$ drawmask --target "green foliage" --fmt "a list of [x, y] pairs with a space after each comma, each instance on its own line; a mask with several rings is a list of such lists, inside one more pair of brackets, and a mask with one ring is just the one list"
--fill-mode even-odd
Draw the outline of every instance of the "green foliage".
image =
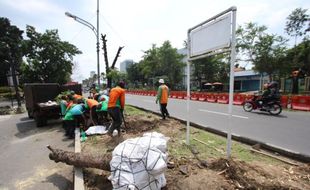
[[11, 25], [9, 20], [6, 18], [0, 17], [0, 68], [1, 66], [0, 73], [0, 85], [6, 85], [7, 83], [7, 78], [6, 74], [7, 74], [10, 68], [10, 65], [14, 65], [14, 66], [18, 72], [21, 61], [23, 55], [20, 47], [23, 39], [22, 36], [23, 31], [21, 31], [18, 27]]
[[193, 61], [193, 69], [194, 67], [193, 78], [194, 78], [198, 81], [200, 90], [202, 89], [204, 84], [203, 81], [206, 82], [227, 82], [228, 78], [229, 68], [229, 64], [226, 64], [223, 60], [224, 56], [222, 55], [218, 55], [216, 56], [212, 56], [197, 60]]
[[70, 78], [72, 72], [73, 60], [73, 56], [81, 53], [75, 46], [67, 42], [60, 40], [57, 30], [47, 30], [43, 34], [36, 32], [35, 28], [31, 26], [26, 26], [26, 32], [28, 39], [24, 41], [24, 45], [23, 47], [26, 53], [27, 61], [23, 63], [21, 68], [23, 72], [22, 78], [23, 82], [55, 82], [61, 84], [66, 83]]
[[[227, 152], [226, 148], [227, 144], [227, 138], [216, 135], [199, 129], [193, 128], [191, 128], [191, 137], [190, 144], [194, 146], [195, 146], [200, 153], [201, 158], [204, 158], [209, 159], [210, 157], [217, 158], [223, 157], [226, 156]], [[239, 159], [245, 161], [262, 161], [268, 163], [279, 163], [279, 162], [271, 158], [266, 157], [266, 156], [254, 154], [250, 151], [250, 147], [247, 145], [234, 141], [232, 141], [231, 156]], [[194, 138], [204, 142], [204, 144], [195, 140], [194, 139]]]
[[254, 48], [254, 55], [255, 59], [253, 60], [254, 66], [254, 70], [259, 72], [260, 73], [264, 73], [264, 72], [268, 74], [270, 78], [270, 81], [274, 80], [274, 75], [279, 73], [281, 69], [285, 64], [283, 61], [285, 54], [286, 49], [285, 44], [287, 40], [280, 36], [274, 35], [265, 34], [258, 39], [260, 40], [256, 42]]
[[291, 71], [300, 69], [304, 75], [310, 76], [310, 40], [309, 38], [305, 38], [301, 43], [296, 46], [292, 48], [287, 50], [284, 62], [285, 62], [285, 66], [287, 75], [288, 75], [292, 72]]
[[285, 30], [288, 35], [298, 37], [296, 36], [301, 36], [305, 34], [306, 33], [303, 29], [308, 20], [310, 19], [308, 14], [306, 14], [307, 10], [308, 9], [296, 8], [287, 18]]
[[146, 83], [150, 86], [157, 84], [157, 79], [161, 76], [166, 76], [169, 82], [169, 84], [173, 89], [182, 79], [182, 70], [185, 66], [183, 62], [182, 63], [183, 55], [177, 54], [177, 49], [172, 47], [169, 41], [165, 41], [161, 47], [157, 47], [153, 43], [152, 48], [144, 52], [143, 60], [131, 67], [127, 70], [128, 74], [128, 78], [130, 82], [136, 84], [140, 82], [142, 84]]
[[145, 82], [145, 80], [144, 76], [142, 72], [142, 64], [134, 64], [130, 65], [127, 69], [127, 79], [131, 82], [132, 86], [131, 84], [132, 87], [137, 88], [139, 86], [139, 82]]
[[290, 66], [290, 71], [297, 70], [301, 70], [303, 75], [304, 74], [305, 74], [309, 76], [310, 72], [309, 65], [309, 38], [305, 37], [302, 42], [298, 45], [297, 44], [297, 38], [298, 36], [302, 36], [306, 34], [306, 29], [305, 31], [306, 24], [310, 19], [309, 15], [307, 13], [307, 9], [297, 8], [287, 17], [287, 20], [285, 30], [287, 34], [293, 37], [295, 37], [295, 43], [294, 48], [291, 49], [287, 51], [286, 60], [287, 65]]
[[248, 64], [249, 63], [253, 64], [255, 59], [255, 46], [257, 42], [259, 42], [261, 37], [266, 34], [265, 32], [267, 29], [267, 27], [263, 25], [261, 26], [255, 23], [249, 22], [251, 23], [246, 23], [243, 27], [241, 26], [240, 25], [236, 31], [236, 49], [238, 54], [237, 57], [237, 61], [244, 61]]
[[71, 94], [71, 91], [69, 90], [62, 92], [58, 95], [56, 96], [55, 101], [59, 104], [62, 99], [62, 96], [67, 96]]
[[118, 84], [117, 83], [120, 81], [125, 81], [123, 82], [127, 83], [126, 77], [127, 79], [127, 74], [125, 73], [120, 72], [115, 69], [111, 69], [109, 73], [108, 72], [107, 77], [111, 79], [113, 85], [114, 83], [114, 86]]
[[[281, 36], [270, 34], [272, 35], [266, 33], [267, 27], [265, 26], [260, 26], [254, 23], [248, 23], [242, 29], [241, 25], [236, 31], [237, 39], [237, 46], [236, 46], [239, 56], [239, 60], [248, 62], [254, 65], [254, 70], [260, 73], [267, 73], [272, 81], [275, 75], [279, 76], [280, 73], [285, 73], [286, 69], [284, 62], [284, 58], [286, 49], [285, 43], [288, 41]], [[240, 58], [240, 57], [244, 57], [245, 59]]]
[[125, 110], [126, 114], [131, 115], [147, 115], [147, 113], [141, 110], [129, 105], [125, 105]]

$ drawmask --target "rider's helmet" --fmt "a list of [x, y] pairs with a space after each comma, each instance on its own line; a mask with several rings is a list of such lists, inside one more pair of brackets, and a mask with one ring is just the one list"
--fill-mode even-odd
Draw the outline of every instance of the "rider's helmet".
[[277, 89], [278, 87], [278, 82], [274, 81], [273, 81], [269, 83], [268, 84], [267, 88], [270, 89], [274, 88]]

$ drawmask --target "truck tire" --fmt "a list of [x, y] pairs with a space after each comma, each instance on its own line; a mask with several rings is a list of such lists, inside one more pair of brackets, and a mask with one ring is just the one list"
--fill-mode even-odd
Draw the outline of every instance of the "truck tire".
[[41, 127], [42, 126], [42, 122], [40, 117], [36, 117], [35, 119], [36, 125], [36, 127]]
[[34, 117], [33, 118], [33, 114], [32, 110], [27, 110], [28, 116], [28, 118], [33, 119]]
[[37, 127], [41, 127], [45, 125], [46, 125], [47, 121], [46, 122], [46, 118], [38, 114], [38, 112], [35, 112], [34, 115], [34, 117], [36, 124]]

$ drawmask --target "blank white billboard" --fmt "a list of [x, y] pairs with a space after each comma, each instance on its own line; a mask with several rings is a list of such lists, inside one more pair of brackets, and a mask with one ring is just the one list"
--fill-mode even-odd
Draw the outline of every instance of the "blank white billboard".
[[190, 40], [190, 57], [194, 57], [199, 55], [206, 54], [213, 51], [224, 48], [229, 48], [231, 43], [231, 13], [228, 13], [228, 14], [207, 23], [206, 24], [193, 29], [189, 34]]

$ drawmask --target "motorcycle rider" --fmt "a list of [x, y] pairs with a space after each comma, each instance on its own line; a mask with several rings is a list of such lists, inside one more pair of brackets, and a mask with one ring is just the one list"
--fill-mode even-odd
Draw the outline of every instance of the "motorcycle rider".
[[264, 84], [264, 89], [265, 89], [263, 93], [261, 98], [256, 101], [264, 108], [268, 107], [268, 103], [272, 101], [276, 101], [280, 99], [280, 96], [278, 87], [278, 83], [274, 81], [271, 82], [266, 84]]

